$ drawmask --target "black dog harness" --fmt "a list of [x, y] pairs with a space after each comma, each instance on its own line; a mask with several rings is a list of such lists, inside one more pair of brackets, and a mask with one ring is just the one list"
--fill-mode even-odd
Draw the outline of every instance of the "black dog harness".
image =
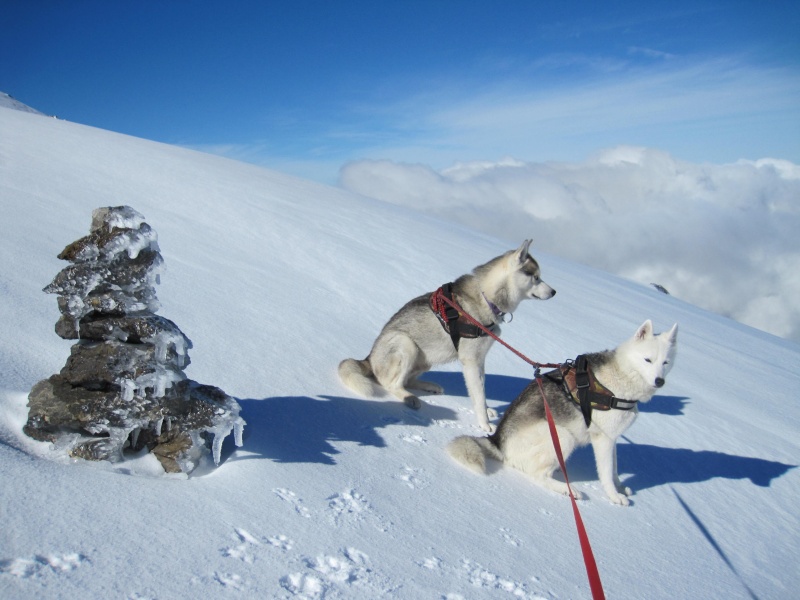
[[[444, 300], [444, 298], [457, 305], [452, 290], [452, 283], [447, 283], [442, 286], [431, 295], [430, 306], [443, 328], [451, 337], [454, 347], [458, 350], [460, 338], [475, 338], [487, 336], [486, 332], [477, 325], [467, 322], [460, 318], [463, 313]], [[496, 324], [483, 325], [487, 329], [492, 329]]]
[[636, 407], [638, 400], [628, 400], [615, 397], [612, 393], [596, 379], [585, 355], [580, 355], [573, 361], [568, 361], [559, 368], [544, 375], [550, 380], [560, 384], [569, 398], [579, 406], [583, 415], [587, 428], [590, 424], [592, 411], [594, 409], [605, 411], [612, 409], [625, 410], [631, 410]]

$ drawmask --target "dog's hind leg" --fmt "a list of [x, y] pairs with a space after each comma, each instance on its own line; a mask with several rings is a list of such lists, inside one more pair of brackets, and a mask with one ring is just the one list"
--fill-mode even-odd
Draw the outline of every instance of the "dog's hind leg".
[[[524, 430], [518, 431], [506, 441], [503, 451], [505, 462], [529, 476], [534, 482], [544, 488], [562, 495], [569, 495], [569, 488], [566, 482], [555, 479], [553, 475], [559, 464], [550, 435], [548, 424], [543, 421], [535, 424]], [[565, 462], [574, 449], [576, 442], [575, 438], [567, 431], [559, 426], [558, 431], [562, 453]], [[573, 494], [576, 499], [582, 499], [584, 495], [573, 488]]]
[[422, 401], [406, 388], [407, 382], [412, 377], [417, 359], [418, 349], [416, 345], [408, 336], [401, 334], [396, 334], [385, 340], [382, 345], [379, 360], [374, 357], [372, 361], [373, 371], [378, 382], [391, 394], [412, 408], [419, 409], [422, 405]]
[[407, 383], [407, 387], [432, 394], [443, 394], [444, 390], [441, 386], [433, 382], [417, 379], [419, 378], [414, 377]]

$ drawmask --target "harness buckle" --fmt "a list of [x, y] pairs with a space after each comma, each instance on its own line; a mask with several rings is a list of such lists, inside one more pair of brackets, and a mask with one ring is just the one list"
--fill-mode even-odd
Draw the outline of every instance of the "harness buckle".
[[576, 388], [581, 389], [589, 388], [590, 384], [589, 374], [585, 371], [576, 371], [575, 382], [576, 380]]
[[588, 371], [588, 361], [584, 355], [577, 356], [575, 363], [576, 375], [575, 374], [576, 387], [580, 390], [590, 388], [590, 379]]
[[454, 321], [458, 319], [460, 315], [459, 314], [458, 310], [449, 305], [446, 305], [445, 310], [445, 318], [448, 323], [449, 324]]

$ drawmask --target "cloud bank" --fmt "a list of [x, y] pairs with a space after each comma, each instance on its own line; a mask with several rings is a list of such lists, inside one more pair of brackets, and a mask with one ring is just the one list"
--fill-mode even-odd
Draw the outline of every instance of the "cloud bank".
[[439, 172], [427, 166], [384, 161], [360, 161], [347, 164], [340, 172], [340, 184], [348, 190], [450, 219], [515, 243], [533, 237], [535, 247], [643, 283], [659, 283], [676, 297], [776, 335], [800, 342], [800, 170], [800, 166], [784, 160], [765, 159], [721, 165], [687, 163], [657, 149], [622, 146], [602, 151], [582, 163], [539, 163], [514, 160], [460, 163]]

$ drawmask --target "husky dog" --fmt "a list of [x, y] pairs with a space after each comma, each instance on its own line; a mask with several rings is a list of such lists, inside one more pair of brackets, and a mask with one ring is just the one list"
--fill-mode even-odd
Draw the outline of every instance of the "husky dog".
[[407, 303], [386, 324], [374, 343], [370, 353], [364, 360], [346, 359], [339, 364], [338, 372], [343, 385], [364, 396], [377, 396], [386, 391], [414, 409], [421, 408], [421, 401], [408, 388], [434, 394], [444, 393], [440, 385], [416, 378], [432, 367], [458, 359], [462, 364], [465, 381], [479, 425], [487, 432], [495, 431], [488, 419], [497, 417], [494, 410], [487, 412], [484, 384], [484, 362], [493, 340], [463, 317], [460, 311], [453, 309], [441, 296], [447, 297], [498, 336], [500, 332], [499, 323], [525, 299], [551, 299], [557, 292], [540, 279], [540, 269], [536, 260], [529, 254], [530, 240], [526, 240], [520, 247], [495, 258], [435, 292], [422, 295]]
[[[666, 333], [654, 335], [651, 320], [646, 320], [633, 336], [615, 349], [583, 355], [542, 376], [542, 385], [556, 426], [565, 462], [574, 448], [592, 443], [599, 479], [604, 491], [613, 503], [628, 506], [631, 490], [621, 484], [617, 470], [616, 441], [636, 419], [638, 413], [637, 402], [649, 400], [658, 388], [663, 386], [676, 352], [677, 323]], [[534, 380], [509, 407], [494, 434], [487, 437], [459, 436], [447, 446], [448, 453], [457, 461], [477, 473], [486, 473], [485, 457], [494, 458], [527, 474], [537, 483], [550, 490], [569, 495], [567, 484], [552, 477], [558, 463], [545, 414], [543, 399], [538, 383]], [[584, 363], [584, 388], [590, 391], [582, 396], [575, 390], [575, 379], [580, 379], [578, 362]], [[577, 491], [576, 499], [583, 496]]]

